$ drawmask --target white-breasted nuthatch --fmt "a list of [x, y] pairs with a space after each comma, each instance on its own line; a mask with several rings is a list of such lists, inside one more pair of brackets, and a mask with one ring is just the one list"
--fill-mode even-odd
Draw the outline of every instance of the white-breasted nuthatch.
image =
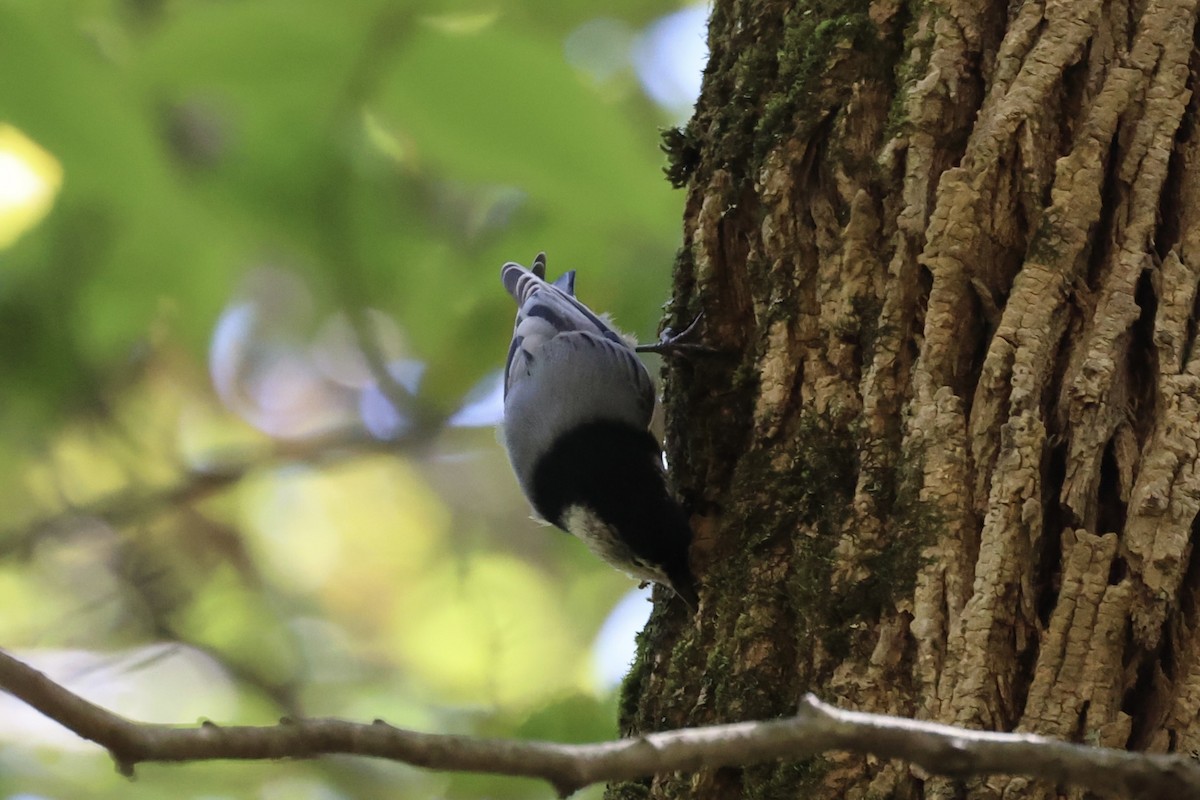
[[530, 269], [509, 261], [502, 268], [502, 283], [519, 307], [508, 353], [504, 389], [504, 443], [521, 488], [539, 517], [581, 539], [591, 550], [613, 566], [632, 575], [669, 586], [694, 610], [699, 604], [688, 556], [692, 535], [687, 516], [667, 488], [660, 445], [648, 428], [655, 406], [655, 387], [633, 346], [607, 322], [574, 297], [574, 270], [565, 273], [552, 283], [545, 281], [545, 254], [539, 253]]

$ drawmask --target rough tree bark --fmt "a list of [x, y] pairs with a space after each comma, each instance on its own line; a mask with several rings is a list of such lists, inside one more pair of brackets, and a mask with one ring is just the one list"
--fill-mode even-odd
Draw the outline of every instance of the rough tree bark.
[[[687, 190], [685, 242], [676, 266], [679, 319], [704, 309], [708, 340], [732, 354], [677, 363], [668, 374], [668, 446], [676, 483], [695, 514], [694, 564], [703, 585], [701, 613], [689, 620], [680, 604], [658, 604], [625, 688], [621, 722], [626, 732], [787, 715], [806, 690], [841, 706], [987, 729], [1028, 731], [1108, 746], [1189, 753], [1200, 750], [1200, 572], [1192, 546], [1200, 500], [1200, 349], [1196, 349], [1200, 268], [1200, 138], [1196, 133], [1196, 0], [928, 0], [800, 0], [718, 0], [710, 25], [711, 58], [694, 118], [667, 138], [671, 178]], [[609, 787], [609, 798], [1081, 798], [1082, 793], [1019, 779], [935, 779], [902, 764], [838, 756], [798, 763], [667, 776]]]

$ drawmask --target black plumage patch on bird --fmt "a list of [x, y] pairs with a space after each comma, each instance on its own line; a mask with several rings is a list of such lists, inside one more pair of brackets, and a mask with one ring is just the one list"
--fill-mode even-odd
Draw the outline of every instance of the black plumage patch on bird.
[[686, 515], [668, 491], [661, 463], [661, 449], [651, 433], [617, 422], [604, 420], [584, 424], [559, 437], [551, 450], [538, 461], [533, 474], [531, 500], [539, 515], [565, 531], [564, 513], [573, 506], [586, 507], [621, 536], [624, 545], [641, 561], [659, 566], [685, 600], [694, 606], [696, 593], [687, 558], [692, 534]]

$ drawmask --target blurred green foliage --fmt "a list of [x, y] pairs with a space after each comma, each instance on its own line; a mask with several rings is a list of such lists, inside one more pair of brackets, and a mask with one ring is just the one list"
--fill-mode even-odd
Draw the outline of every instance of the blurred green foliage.
[[[529, 0], [506, 3], [277, 0], [0, 0], [0, 121], [44, 149], [61, 168], [62, 184], [46, 217], [0, 250], [0, 500], [7, 511], [0, 532], [0, 645], [96, 700], [136, 719], [268, 724], [283, 714], [336, 715], [441, 731], [586, 740], [615, 735], [613, 691], [596, 680], [589, 644], [610, 608], [631, 585], [568, 538], [530, 523], [491, 427], [436, 427], [411, 441], [381, 442], [366, 434], [360, 412], [381, 366], [361, 346], [413, 379], [408, 433], [450, 414], [501, 365], [513, 311], [497, 280], [500, 263], [548, 251], [551, 273], [577, 267], [581, 297], [650, 339], [667, 296], [683, 198], [662, 179], [658, 128], [673, 121], [644, 97], [630, 68], [599, 81], [568, 65], [563, 42], [599, 12], [592, 2]], [[341, 758], [312, 763], [145, 766], [133, 784], [115, 774], [104, 755], [0, 697], [0, 797], [549, 797], [550, 790], [533, 782], [425, 773], [396, 765]], [[602, 10], [636, 33], [677, 3], [616, 0]]]

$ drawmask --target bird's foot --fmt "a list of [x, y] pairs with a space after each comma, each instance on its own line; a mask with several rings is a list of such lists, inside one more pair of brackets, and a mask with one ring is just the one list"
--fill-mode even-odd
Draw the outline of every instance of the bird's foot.
[[676, 333], [669, 327], [662, 332], [659, 342], [652, 344], [642, 344], [635, 347], [636, 352], [649, 352], [666, 355], [716, 354], [721, 351], [699, 342], [689, 341], [697, 336], [697, 328], [704, 315], [702, 311], [682, 332]]

